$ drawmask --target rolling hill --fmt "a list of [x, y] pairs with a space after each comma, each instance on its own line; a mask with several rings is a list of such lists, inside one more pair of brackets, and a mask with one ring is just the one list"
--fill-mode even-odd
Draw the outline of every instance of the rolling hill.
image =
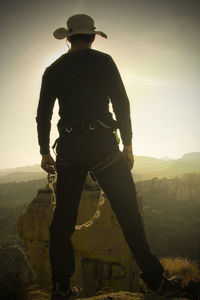
[[[135, 163], [132, 172], [136, 181], [138, 180], [149, 179], [155, 177], [161, 178], [164, 177], [172, 177], [186, 173], [191, 172], [200, 172], [200, 152], [192, 152], [184, 155], [179, 159], [172, 159], [164, 157], [161, 159], [145, 156], [135, 156]], [[0, 170], [0, 183], [26, 181], [44, 178], [47, 176], [46, 172], [42, 170], [39, 164], [37, 165], [27, 166]]]

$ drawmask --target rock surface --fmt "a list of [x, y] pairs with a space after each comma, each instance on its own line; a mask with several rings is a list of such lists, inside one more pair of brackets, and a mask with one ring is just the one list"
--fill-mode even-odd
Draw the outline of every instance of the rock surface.
[[[72, 283], [76, 284], [83, 287], [84, 296], [89, 296], [93, 295], [99, 290], [106, 288], [117, 291], [122, 290], [134, 290], [138, 284], [138, 270], [135, 262], [124, 238], [117, 220], [111, 209], [109, 202], [106, 199], [101, 211], [101, 216], [97, 219], [91, 227], [75, 231], [73, 235], [73, 242], [76, 258], [76, 270], [72, 279]], [[38, 276], [39, 281], [42, 286], [50, 287], [50, 269], [48, 249], [49, 247], [49, 227], [53, 215], [54, 209], [51, 199], [51, 192], [48, 187], [44, 190], [40, 190], [35, 198], [30, 204], [21, 216], [18, 223], [18, 234], [23, 238], [25, 245], [26, 253], [32, 265]], [[99, 199], [100, 191], [83, 191], [79, 209], [78, 224], [84, 223], [94, 215]]]
[[26, 286], [29, 284], [34, 282], [35, 278], [34, 273], [21, 248], [17, 246], [12, 246], [4, 248], [0, 248], [0, 300], [9, 299], [20, 299], [20, 300], [24, 299], [26, 292]]
[[198, 173], [187, 173], [178, 177], [168, 178], [164, 177], [159, 179], [157, 177], [137, 182], [136, 185], [138, 192], [142, 194], [143, 195], [154, 194], [158, 193], [162, 194], [164, 193], [168, 195], [168, 199], [170, 197], [177, 200], [178, 201], [199, 201], [200, 187], [200, 174]]
[[[137, 293], [124, 291], [120, 291], [118, 292], [110, 292], [88, 298], [79, 298], [76, 300], [169, 300], [169, 298], [154, 296], [145, 295], [145, 296], [141, 293]], [[46, 292], [40, 289], [35, 286], [31, 286], [28, 293], [26, 300], [49, 300], [50, 295]], [[188, 300], [188, 298], [178, 297], [180, 298], [170, 298], [172, 300]]]

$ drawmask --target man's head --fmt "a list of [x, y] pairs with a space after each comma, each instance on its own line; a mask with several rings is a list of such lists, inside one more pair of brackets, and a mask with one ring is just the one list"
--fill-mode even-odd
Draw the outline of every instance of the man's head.
[[95, 39], [95, 34], [75, 34], [77, 35], [72, 35], [67, 38], [67, 40], [73, 45], [82, 43], [81, 44], [86, 44], [91, 45]]
[[[90, 16], [83, 14], [78, 14], [70, 17], [67, 21], [67, 29], [65, 28], [59, 28], [55, 30], [53, 34], [56, 39], [61, 39], [68, 38], [68, 40], [73, 43], [73, 40], [70, 41], [69, 38], [70, 38], [75, 35], [80, 37], [81, 35], [86, 36], [90, 35], [94, 36], [92, 38], [89, 42], [92, 42], [92, 39], [95, 40], [94, 39], [95, 34], [99, 34], [101, 36], [105, 38], [107, 38], [106, 34], [100, 31], [95, 31], [96, 27], [94, 25], [94, 21]], [[84, 38], [88, 39], [85, 37], [84, 37]], [[82, 36], [81, 39], [82, 41]]]

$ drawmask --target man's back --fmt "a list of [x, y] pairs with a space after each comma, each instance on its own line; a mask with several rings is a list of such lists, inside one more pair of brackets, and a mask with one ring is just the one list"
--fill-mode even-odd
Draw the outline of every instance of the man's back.
[[76, 51], [70, 51], [63, 55], [51, 65], [44, 72], [37, 115], [39, 142], [41, 146], [41, 151], [46, 150], [49, 137], [50, 123], [53, 107], [56, 98], [58, 99], [59, 105], [59, 111], [60, 119], [58, 123], [58, 130], [61, 130], [70, 124], [85, 120], [98, 120], [105, 121], [112, 124], [113, 120], [112, 114], [109, 110], [109, 101], [111, 100], [120, 131], [123, 143], [126, 145], [131, 145], [132, 130], [131, 126], [129, 101], [119, 72], [111, 56], [105, 53], [92, 49], [84, 49]]
[[62, 124], [72, 121], [88, 118], [105, 118], [108, 114], [108, 107], [109, 101], [108, 97], [109, 71], [111, 59], [106, 53], [91, 49], [84, 49], [78, 51], [70, 52], [70, 51], [62, 56], [49, 67], [47, 68], [46, 73], [47, 78], [51, 83], [52, 93], [58, 98], [60, 110], [59, 112]]

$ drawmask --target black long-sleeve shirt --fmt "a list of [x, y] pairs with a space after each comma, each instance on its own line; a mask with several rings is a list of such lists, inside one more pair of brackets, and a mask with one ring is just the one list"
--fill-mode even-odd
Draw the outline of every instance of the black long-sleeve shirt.
[[49, 153], [49, 141], [51, 125], [51, 121], [55, 100], [58, 99], [59, 105], [59, 111], [60, 119], [57, 125], [59, 131], [74, 122], [82, 120], [92, 120], [113, 121], [112, 113], [109, 110], [109, 101], [111, 101], [116, 118], [122, 141], [124, 145], [131, 145], [132, 133], [130, 114], [130, 104], [119, 72], [111, 56], [105, 53], [92, 49], [77, 50], [79, 51], [69, 52], [63, 55], [47, 68], [43, 75], [39, 101], [36, 118], [38, 135], [38, 140], [40, 147], [40, 153], [45, 154]]

